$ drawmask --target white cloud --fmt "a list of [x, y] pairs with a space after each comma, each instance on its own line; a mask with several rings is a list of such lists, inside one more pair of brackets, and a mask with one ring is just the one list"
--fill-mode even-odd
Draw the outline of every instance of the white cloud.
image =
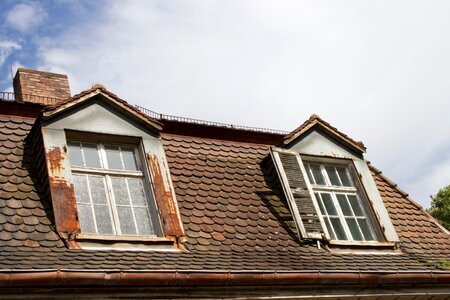
[[126, 100], [165, 113], [240, 124], [292, 130], [314, 112], [354, 138], [364, 140], [369, 150], [369, 159], [421, 203], [428, 205], [427, 195], [435, 193], [436, 184], [430, 182], [435, 167], [443, 158], [438, 154], [450, 151], [448, 140], [450, 129], [447, 117], [450, 113], [450, 55], [450, 19], [447, 15], [450, 5], [447, 1], [405, 1], [389, 2], [388, 8], [384, 2], [249, 1], [152, 1], [109, 1], [103, 10], [95, 10], [90, 21], [69, 29], [62, 35], [42, 41], [39, 51], [41, 68], [68, 73], [74, 93], [87, 88], [94, 82], [100, 82]]
[[15, 42], [11, 41], [0, 41], [0, 66], [2, 66], [6, 60], [9, 55], [15, 50], [19, 50], [22, 49], [21, 45]]
[[9, 11], [6, 14], [5, 20], [8, 25], [17, 30], [23, 33], [27, 32], [30, 30], [35, 30], [38, 26], [42, 24], [47, 15], [45, 11], [41, 5], [37, 2], [24, 2], [16, 5]]

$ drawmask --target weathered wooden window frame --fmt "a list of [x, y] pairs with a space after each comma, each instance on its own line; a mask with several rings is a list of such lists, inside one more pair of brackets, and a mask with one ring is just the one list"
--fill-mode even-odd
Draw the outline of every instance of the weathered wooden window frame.
[[[330, 221], [330, 226], [336, 239], [331, 240], [335, 241], [357, 243], [378, 243], [381, 239], [379, 231], [375, 229], [380, 226], [374, 223], [373, 212], [370, 204], [364, 196], [364, 192], [359, 180], [354, 173], [356, 171], [352, 165], [352, 161], [342, 160], [330, 160], [326, 161], [318, 159], [314, 161], [308, 160], [305, 157], [304, 162], [306, 171], [308, 174], [308, 180], [315, 178], [309, 165], [314, 164], [319, 166], [321, 174], [325, 181], [325, 185], [310, 182], [315, 196], [317, 192], [321, 198], [320, 192], [325, 192], [330, 194], [334, 207], [337, 211], [337, 216], [343, 227], [347, 239], [342, 240], [338, 240], [335, 232], [335, 228]], [[363, 216], [356, 216], [351, 206], [349, 206], [353, 214], [353, 219], [366, 219], [368, 223], [370, 232], [374, 239], [370, 240], [355, 240], [346, 220], [348, 218], [344, 215], [343, 210], [337, 198], [337, 194], [350, 194], [355, 196], [362, 209]], [[331, 166], [333, 167], [340, 166], [344, 167], [347, 174], [353, 186], [333, 186], [325, 168], [325, 166]], [[358, 230], [363, 238], [364, 234], [358, 222], [356, 222]], [[340, 174], [338, 176], [339, 181], [341, 181]], [[322, 212], [322, 216], [325, 221], [325, 217]], [[317, 204], [320, 200], [316, 198]], [[329, 214], [326, 215], [329, 219]]]
[[[108, 207], [112, 223], [113, 234], [104, 234], [104, 237], [117, 238], [128, 236], [131, 238], [145, 237], [144, 238], [158, 237], [157, 233], [162, 232], [158, 209], [155, 203], [154, 198], [153, 190], [150, 186], [151, 180], [146, 169], [146, 165], [142, 163], [142, 154], [138, 145], [132, 144], [122, 144], [110, 142], [105, 142], [99, 141], [95, 142], [76, 139], [68, 139], [67, 143], [77, 143], [82, 147], [87, 144], [96, 145], [97, 153], [100, 164], [100, 168], [95, 168], [83, 166], [83, 167], [71, 165], [72, 176], [80, 174], [90, 174], [100, 176], [104, 178]], [[153, 234], [149, 235], [127, 235], [121, 233], [119, 215], [118, 217], [117, 206], [121, 206], [116, 203], [112, 187], [111, 176], [115, 177], [130, 178], [138, 178], [142, 180], [145, 197], [147, 204], [146, 208], [152, 226], [151, 230]], [[121, 148], [132, 148], [136, 163], [140, 170], [135, 171], [129, 170], [118, 170], [109, 168], [105, 148], [105, 146], [113, 146]], [[95, 226], [97, 233], [89, 233], [81, 232], [80, 237], [97, 237], [103, 234], [98, 233], [95, 215], [94, 211], [93, 213]], [[138, 222], [134, 213], [134, 209], [131, 209], [135, 225], [137, 226]], [[123, 165], [123, 159], [121, 155], [121, 162]], [[135, 204], [130, 206], [134, 208]], [[69, 161], [70, 159], [70, 151], [69, 153]], [[85, 155], [82, 150], [82, 155]]]

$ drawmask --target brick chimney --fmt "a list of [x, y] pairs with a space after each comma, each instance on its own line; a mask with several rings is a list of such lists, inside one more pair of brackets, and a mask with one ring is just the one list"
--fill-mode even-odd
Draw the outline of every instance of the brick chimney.
[[67, 75], [53, 73], [19, 68], [13, 80], [13, 86], [17, 101], [21, 101], [37, 103], [45, 105], [51, 105], [64, 100], [70, 97], [70, 90]]

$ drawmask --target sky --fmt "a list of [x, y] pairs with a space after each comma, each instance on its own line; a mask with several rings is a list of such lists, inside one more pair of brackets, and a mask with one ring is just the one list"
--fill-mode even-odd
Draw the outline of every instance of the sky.
[[286, 130], [292, 130], [315, 113], [356, 140], [362, 140], [368, 149], [365, 157], [421, 205], [429, 208], [431, 195], [450, 183], [450, 1], [382, 1], [286, 1], [245, 0], [133, 1], [44, 0], [40, 1], [2, 0], [0, 4], [0, 91], [11, 91], [11, 73], [19, 67], [68, 74], [72, 95], [89, 88], [95, 83], [100, 83], [123, 99], [161, 113], [234, 124]]

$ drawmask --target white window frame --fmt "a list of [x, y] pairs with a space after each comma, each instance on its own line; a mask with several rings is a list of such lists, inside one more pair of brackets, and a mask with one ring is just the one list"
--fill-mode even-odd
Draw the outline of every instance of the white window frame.
[[[325, 228], [329, 231], [329, 235], [331, 242], [344, 243], [355, 243], [376, 244], [384, 241], [379, 231], [379, 225], [374, 218], [372, 209], [365, 196], [363, 188], [354, 173], [355, 169], [351, 165], [351, 161], [340, 159], [323, 159], [308, 156], [303, 158], [305, 170], [317, 204], [318, 206], [323, 205], [323, 201], [317, 198], [316, 193], [325, 192], [330, 194], [334, 206], [337, 212], [337, 215], [344, 230], [347, 239], [343, 240], [338, 240], [336, 235], [334, 226], [330, 223], [330, 228]], [[351, 205], [350, 206], [354, 219], [361, 219], [365, 218], [368, 222], [369, 228], [374, 239], [372, 240], [355, 240], [347, 223], [345, 216], [337, 198], [336, 194], [355, 195], [363, 212], [364, 217], [357, 217]], [[325, 166], [340, 166], [345, 168], [348, 177], [352, 185], [351, 187], [343, 186], [340, 176], [338, 178], [342, 186], [335, 186], [331, 184], [331, 181], [326, 171]], [[312, 182], [310, 178], [314, 178], [309, 164], [319, 165], [322, 176], [324, 178], [326, 185], [319, 185]], [[323, 220], [326, 225], [326, 219], [334, 215], [324, 214], [320, 210], [320, 214]], [[364, 237], [363, 232], [358, 222], [356, 222], [360, 235]], [[335, 235], [336, 239], [333, 239], [331, 234]]]
[[[155, 223], [154, 216], [150, 210], [149, 195], [149, 190], [144, 170], [144, 166], [141, 162], [141, 158], [139, 154], [139, 148], [135, 145], [106, 142], [96, 142], [74, 139], [70, 139], [66, 142], [71, 143], [79, 144], [82, 150], [83, 145], [91, 144], [96, 146], [100, 164], [100, 168], [95, 168], [91, 167], [71, 165], [72, 175], [90, 175], [101, 176], [105, 183], [105, 189], [109, 213], [111, 218], [113, 233], [111, 234], [98, 233], [98, 229], [97, 222], [94, 211], [92, 211], [94, 221], [94, 225], [96, 233], [88, 232], [80, 232], [84, 236], [110, 236], [150, 237], [156, 237], [156, 231], [154, 227]], [[121, 229], [119, 215], [117, 211], [117, 206], [125, 206], [130, 207], [134, 221], [135, 230], [138, 234], [138, 224], [139, 220], [136, 219], [135, 213], [133, 208], [137, 207], [144, 208], [144, 206], [135, 205], [131, 202], [130, 205], [118, 205], [115, 200], [112, 185], [112, 177], [134, 178], [138, 178], [142, 180], [143, 190], [146, 203], [145, 207], [150, 221], [152, 235], [138, 235], [122, 234]], [[129, 170], [109, 169], [106, 153], [105, 146], [110, 146], [119, 147], [119, 152], [123, 148], [132, 148], [136, 164], [139, 170]], [[91, 189], [89, 179], [87, 182], [89, 196], [92, 202]], [[127, 180], [125, 180], [128, 196], [131, 201], [131, 196]], [[84, 156], [84, 151], [81, 151], [83, 162], [87, 162]], [[124, 165], [122, 154], [121, 157], [121, 163]], [[90, 203], [92, 210], [94, 209], [94, 205]], [[69, 159], [70, 161], [70, 152]]]

